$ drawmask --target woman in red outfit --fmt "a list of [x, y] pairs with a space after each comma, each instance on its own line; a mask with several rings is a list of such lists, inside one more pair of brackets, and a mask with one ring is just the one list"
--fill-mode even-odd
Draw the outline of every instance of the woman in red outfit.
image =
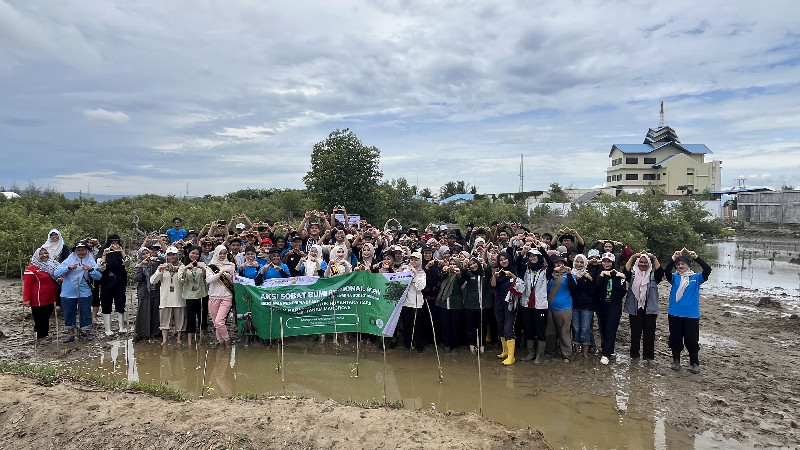
[[24, 272], [23, 305], [31, 307], [37, 339], [41, 343], [49, 342], [49, 323], [50, 317], [53, 313], [58, 293], [58, 286], [52, 275], [59, 262], [51, 258], [48, 250], [42, 247], [38, 249], [31, 259], [32, 264], [27, 267]]

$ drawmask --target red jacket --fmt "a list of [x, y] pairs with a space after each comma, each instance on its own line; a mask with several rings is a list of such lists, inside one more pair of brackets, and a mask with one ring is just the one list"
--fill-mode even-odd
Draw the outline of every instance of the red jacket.
[[23, 302], [29, 302], [31, 306], [45, 306], [55, 304], [57, 297], [57, 284], [48, 273], [31, 264], [25, 270], [23, 278]]

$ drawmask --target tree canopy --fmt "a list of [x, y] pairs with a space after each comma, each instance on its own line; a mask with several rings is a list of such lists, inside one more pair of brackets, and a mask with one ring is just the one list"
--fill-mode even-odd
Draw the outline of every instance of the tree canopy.
[[346, 206], [348, 212], [356, 213], [369, 218], [377, 218], [379, 211], [379, 206], [375, 199], [379, 183], [383, 175], [379, 168], [380, 150], [376, 147], [366, 147], [350, 129], [338, 130], [331, 132], [326, 139], [315, 144], [312, 151], [310, 169], [303, 179], [307, 187], [310, 196], [320, 209], [329, 211], [336, 205]]

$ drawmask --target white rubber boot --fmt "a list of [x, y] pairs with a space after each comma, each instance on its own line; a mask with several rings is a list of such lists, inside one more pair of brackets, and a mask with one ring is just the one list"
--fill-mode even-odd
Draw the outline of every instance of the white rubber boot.
[[119, 332], [122, 333], [126, 333], [127, 331], [126, 326], [125, 317], [123, 313], [117, 313], [117, 318], [119, 326]]
[[111, 336], [114, 334], [111, 329], [111, 314], [103, 314], [103, 320], [105, 331], [105, 335], [107, 336]]

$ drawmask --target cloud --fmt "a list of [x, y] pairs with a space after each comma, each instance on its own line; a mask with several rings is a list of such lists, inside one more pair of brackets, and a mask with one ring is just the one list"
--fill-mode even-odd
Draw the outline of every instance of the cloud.
[[196, 187], [218, 195], [258, 180], [263, 187], [302, 187], [312, 147], [335, 129], [351, 128], [365, 144], [382, 149], [381, 167], [387, 179], [403, 177], [435, 190], [449, 180], [462, 179], [488, 193], [517, 190], [520, 153], [525, 157], [525, 188], [542, 189], [553, 183], [588, 187], [604, 182], [608, 151], [613, 143], [641, 143], [648, 128], [657, 126], [659, 102], [666, 101], [666, 119], [685, 143], [705, 143], [723, 163], [723, 185], [741, 173], [770, 173], [774, 180], [789, 179], [800, 165], [799, 96], [796, 20], [792, 14], [775, 15], [774, 10], [797, 10], [793, 0], [775, 0], [768, 9], [754, 2], [723, 6], [679, 0], [665, 3], [595, 2], [568, 9], [555, 2], [532, 5], [515, 2], [462, 1], [457, 5], [411, 0], [372, 3], [299, 1], [277, 8], [269, 2], [185, 5], [151, 0], [124, 3], [95, 0], [42, 4], [0, 0], [0, 145], [13, 151], [0, 171], [0, 185], [18, 179], [63, 180], [62, 167], [104, 167], [117, 172], [101, 182], [110, 189], [184, 191], [186, 179], [204, 178]]
[[129, 121], [129, 116], [125, 113], [121, 111], [109, 111], [102, 108], [98, 108], [93, 110], [84, 110], [84, 115], [89, 121], [106, 122], [120, 124], [127, 124]]

